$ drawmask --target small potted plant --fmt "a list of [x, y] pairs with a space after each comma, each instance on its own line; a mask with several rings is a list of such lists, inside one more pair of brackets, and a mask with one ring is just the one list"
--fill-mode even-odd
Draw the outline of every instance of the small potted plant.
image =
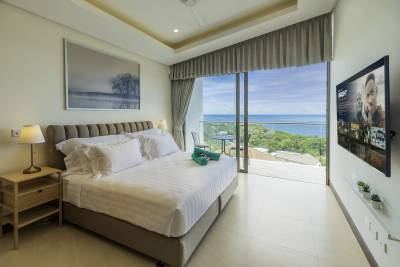
[[380, 209], [382, 205], [382, 202], [378, 194], [372, 194], [371, 197], [371, 201], [373, 208], [378, 209]]
[[362, 188], [362, 193], [364, 198], [366, 199], [370, 199], [370, 186], [368, 184], [364, 184], [364, 186]]
[[357, 182], [357, 184], [359, 192], [362, 192], [363, 187], [365, 186], [365, 182], [360, 180], [360, 181]]

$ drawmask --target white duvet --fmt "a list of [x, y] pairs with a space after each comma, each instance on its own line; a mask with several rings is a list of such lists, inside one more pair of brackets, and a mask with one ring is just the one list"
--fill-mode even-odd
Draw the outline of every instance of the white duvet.
[[219, 161], [211, 161], [205, 166], [201, 166], [192, 161], [189, 153], [177, 152], [167, 156], [147, 161], [140, 165], [109, 176], [94, 179], [86, 175], [69, 175], [64, 177], [64, 200], [79, 207], [106, 214], [129, 222], [151, 231], [170, 237], [177, 237], [186, 234], [197, 221], [232, 181], [236, 175], [236, 163], [235, 159], [223, 155]]

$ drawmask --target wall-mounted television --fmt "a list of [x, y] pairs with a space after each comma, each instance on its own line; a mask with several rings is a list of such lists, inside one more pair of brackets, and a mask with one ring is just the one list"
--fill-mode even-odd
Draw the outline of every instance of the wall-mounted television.
[[391, 173], [390, 141], [391, 137], [390, 124], [389, 57], [385, 56], [338, 85], [336, 86], [337, 94], [337, 120], [338, 142], [340, 145], [389, 177]]

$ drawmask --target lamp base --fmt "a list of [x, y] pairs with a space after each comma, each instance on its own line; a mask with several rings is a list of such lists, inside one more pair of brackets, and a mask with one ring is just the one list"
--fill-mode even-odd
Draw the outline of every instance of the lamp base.
[[41, 170], [41, 168], [39, 167], [37, 167], [33, 165], [30, 166], [30, 167], [24, 170], [23, 169], [23, 174], [30, 174], [34, 173], [42, 171]]

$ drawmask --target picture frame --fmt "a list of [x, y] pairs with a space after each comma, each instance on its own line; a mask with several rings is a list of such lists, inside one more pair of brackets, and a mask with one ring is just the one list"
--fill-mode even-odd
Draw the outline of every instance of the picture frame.
[[140, 110], [141, 97], [140, 86], [140, 64], [136, 62], [110, 54], [106, 52], [98, 50], [77, 42], [66, 39], [64, 39], [65, 97], [65, 110]]

